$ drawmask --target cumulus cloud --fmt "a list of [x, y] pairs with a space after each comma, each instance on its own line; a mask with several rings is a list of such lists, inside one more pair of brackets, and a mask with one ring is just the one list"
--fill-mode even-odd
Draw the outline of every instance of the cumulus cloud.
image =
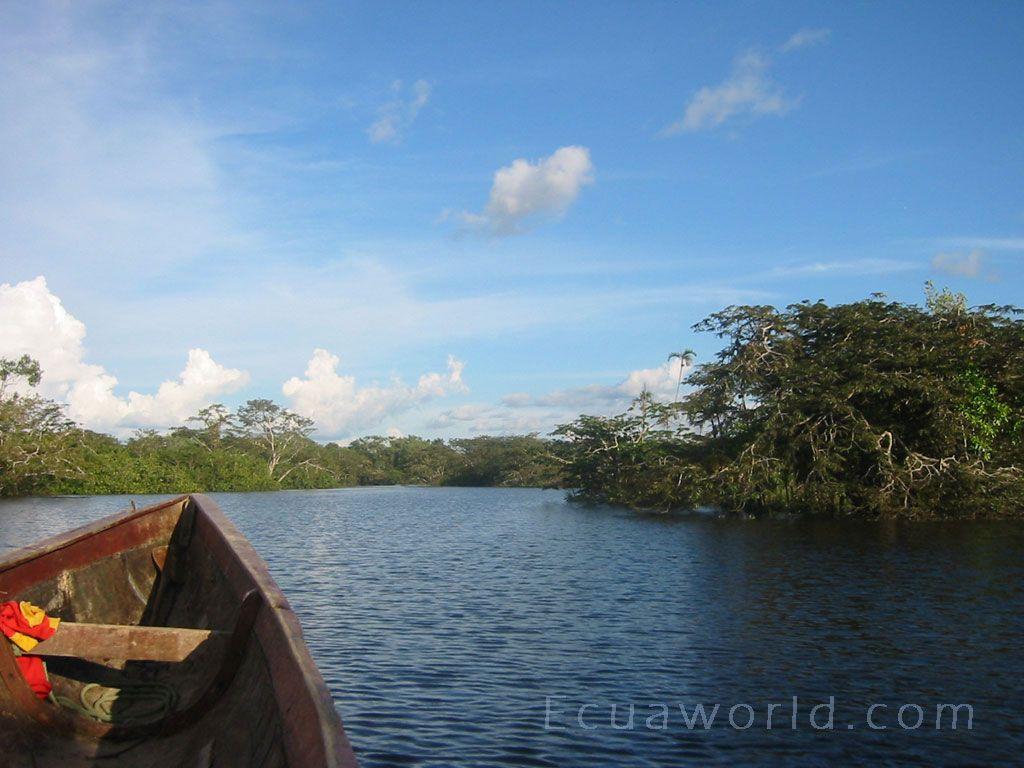
[[425, 373], [413, 387], [396, 379], [386, 386], [373, 385], [358, 387], [355, 376], [338, 374], [339, 358], [325, 349], [316, 349], [308, 364], [303, 378], [294, 377], [283, 383], [282, 392], [291, 402], [291, 408], [298, 413], [313, 419], [321, 432], [328, 436], [339, 437], [348, 435], [356, 430], [370, 428], [395, 415], [427, 401], [453, 393], [468, 391], [462, 379], [464, 363], [449, 355], [446, 373]]
[[944, 274], [961, 277], [976, 278], [981, 275], [985, 265], [984, 253], [979, 249], [975, 249], [968, 252], [939, 252], [933, 258], [931, 264], [933, 269]]
[[780, 47], [781, 52], [787, 52], [824, 43], [830, 37], [831, 31], [826, 28], [806, 28], [798, 31], [792, 35]]
[[66, 403], [69, 416], [86, 427], [117, 432], [143, 426], [164, 427], [180, 425], [189, 417], [221, 396], [235, 391], [248, 382], [248, 375], [243, 371], [227, 368], [215, 362], [207, 351], [197, 348], [189, 350], [185, 367], [176, 379], [162, 382], [154, 395], [130, 391], [126, 397], [116, 395], [117, 379], [101, 366], [85, 360], [85, 325], [66, 310], [60, 299], [50, 291], [43, 276], [30, 281], [0, 285], [0, 326], [5, 330], [0, 337], [0, 356], [11, 357], [28, 354], [38, 360], [44, 373], [40, 389], [42, 394]]
[[594, 168], [588, 148], [580, 146], [568, 146], [557, 149], [552, 155], [532, 162], [525, 159], [517, 159], [495, 173], [489, 199], [482, 214], [464, 212], [459, 216], [466, 224], [499, 235], [509, 235], [523, 232], [534, 221], [545, 218], [557, 218], [563, 215], [578, 197], [582, 188], [594, 182]]
[[677, 357], [656, 367], [634, 370], [617, 382], [605, 385], [597, 384], [574, 388], [556, 390], [543, 394], [514, 393], [504, 396], [498, 404], [471, 403], [440, 412], [427, 424], [427, 428], [466, 434], [518, 434], [534, 432], [545, 434], [551, 432], [557, 424], [569, 422], [581, 414], [608, 415], [625, 411], [636, 396], [646, 390], [661, 402], [671, 402], [675, 397], [680, 375], [684, 377], [689, 369]]
[[367, 128], [367, 133], [372, 143], [398, 143], [414, 122], [422, 109], [429, 101], [432, 90], [431, 84], [425, 80], [420, 79], [413, 84], [407, 96], [401, 80], [397, 80], [391, 85], [395, 98], [381, 106], [378, 111], [378, 119]]
[[730, 119], [743, 116], [753, 117], [784, 114], [796, 103], [786, 97], [781, 87], [766, 75], [771, 63], [769, 58], [754, 51], [748, 51], [735, 60], [732, 73], [726, 80], [715, 86], [706, 86], [697, 91], [687, 104], [682, 118], [668, 126], [662, 133], [667, 136], [715, 128]]
[[160, 384], [155, 394], [142, 394], [132, 391], [125, 399], [114, 395], [117, 379], [104, 372], [94, 376], [86, 376], [72, 384], [67, 397], [69, 415], [85, 425], [113, 429], [147, 426], [154, 427], [168, 427], [181, 425], [190, 417], [225, 394], [236, 391], [248, 382], [248, 375], [243, 371], [227, 368], [215, 362], [206, 350], [196, 348], [189, 350], [186, 365], [176, 380], [169, 380]]

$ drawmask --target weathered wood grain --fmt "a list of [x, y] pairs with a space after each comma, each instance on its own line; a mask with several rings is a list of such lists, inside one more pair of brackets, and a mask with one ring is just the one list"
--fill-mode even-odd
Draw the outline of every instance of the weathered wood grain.
[[298, 621], [259, 555], [209, 498], [192, 495], [114, 516], [0, 559], [0, 591], [6, 599], [30, 600], [63, 620], [60, 630], [35, 650], [46, 654], [56, 695], [73, 701], [90, 681], [117, 687], [135, 680], [157, 680], [173, 687], [178, 694], [176, 710], [160, 721], [134, 724], [102, 723], [35, 697], [19, 674], [9, 644], [0, 641], [0, 737], [16, 751], [0, 763], [37, 768], [102, 765], [118, 768], [147, 768], [151, 766], [216, 766], [220, 768], [356, 768], [357, 764], [328, 691], [304, 643]]
[[32, 651], [32, 655], [70, 657], [97, 660], [109, 659], [172, 662], [181, 662], [203, 645], [222, 645], [228, 633], [211, 630], [80, 623], [63, 621], [54, 636], [38, 644]]

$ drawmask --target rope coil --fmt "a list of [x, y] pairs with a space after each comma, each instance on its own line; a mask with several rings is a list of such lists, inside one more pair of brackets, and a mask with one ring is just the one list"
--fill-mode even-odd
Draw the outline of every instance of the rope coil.
[[65, 697], [55, 697], [56, 702], [60, 705], [101, 722], [124, 724], [144, 723], [164, 718], [173, 710], [177, 701], [177, 694], [174, 688], [162, 682], [140, 682], [127, 684], [120, 688], [107, 687], [96, 683], [87, 684], [82, 689], [78, 703]]

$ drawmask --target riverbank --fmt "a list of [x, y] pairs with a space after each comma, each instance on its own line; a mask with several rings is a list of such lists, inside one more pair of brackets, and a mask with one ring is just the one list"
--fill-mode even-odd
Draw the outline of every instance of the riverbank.
[[561, 465], [556, 456], [558, 444], [532, 436], [489, 437], [449, 440], [427, 440], [417, 437], [368, 437], [343, 446], [334, 443], [322, 444], [306, 438], [296, 441], [295, 448], [270, 468], [265, 447], [242, 436], [212, 435], [206, 430], [183, 428], [164, 434], [146, 431], [122, 442], [110, 436], [85, 431], [70, 436], [62, 454], [63, 464], [55, 471], [27, 479], [19, 485], [3, 488], [8, 496], [30, 495], [171, 494], [187, 492], [238, 492], [392, 485], [527, 487], [561, 487]]
[[679, 381], [685, 395], [668, 404], [642, 392], [628, 412], [611, 417], [582, 416], [556, 432], [569, 443], [566, 483], [584, 499], [659, 510], [713, 506], [736, 514], [915, 519], [1020, 517], [1024, 512], [1024, 349], [1024, 321], [1017, 307], [968, 307], [964, 296], [927, 287], [925, 306], [888, 301], [881, 295], [843, 305], [805, 302], [780, 309], [768, 306], [734, 306], [713, 314], [693, 328], [725, 340], [720, 353]]

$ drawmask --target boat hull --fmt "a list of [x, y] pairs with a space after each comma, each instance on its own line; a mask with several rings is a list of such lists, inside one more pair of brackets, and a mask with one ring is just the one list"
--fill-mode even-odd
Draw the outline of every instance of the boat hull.
[[152, 680], [174, 692], [174, 704], [164, 716], [149, 722], [102, 722], [35, 697], [18, 673], [8, 642], [0, 643], [0, 737], [5, 745], [5, 765], [45, 766], [104, 765], [127, 766], [200, 766], [351, 768], [357, 763], [325, 684], [306, 647], [297, 617], [254, 549], [208, 497], [193, 495], [117, 515], [18, 551], [0, 560], [0, 590], [3, 600], [26, 600], [65, 620], [84, 623], [159, 626], [214, 630], [228, 639], [215, 647], [199, 648], [183, 661], [175, 663], [112, 661], [100, 664], [72, 659], [49, 659], [50, 676], [61, 701], [75, 700], [91, 681], [115, 687]]

